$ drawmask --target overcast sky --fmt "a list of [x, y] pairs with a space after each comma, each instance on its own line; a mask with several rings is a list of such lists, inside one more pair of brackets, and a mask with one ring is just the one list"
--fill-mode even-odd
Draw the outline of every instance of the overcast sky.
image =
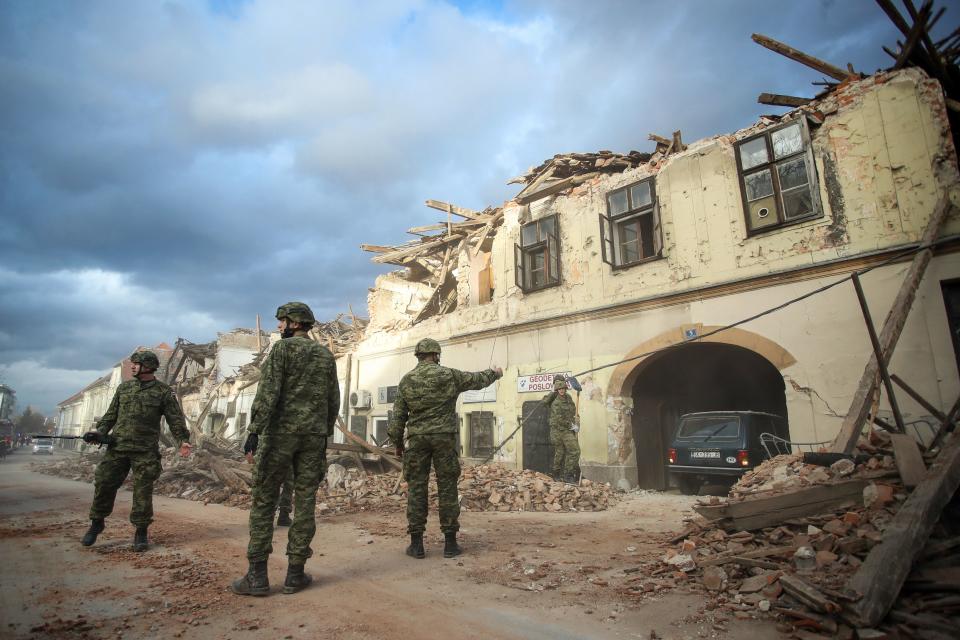
[[[646, 135], [682, 129], [686, 142], [748, 126], [759, 114], [784, 111], [755, 104], [760, 91], [811, 96], [819, 74], [761, 48], [749, 39], [752, 31], [767, 34], [841, 66], [849, 62], [868, 73], [891, 64], [880, 45], [893, 47], [898, 35], [873, 0], [771, 1], [467, 1], [169, 0], [1, 0], [0, 10], [0, 380], [17, 390], [20, 410], [28, 403], [48, 412], [141, 344], [172, 343], [180, 336], [200, 343], [236, 326], [252, 326], [258, 312], [272, 328], [272, 311], [291, 298], [309, 302], [319, 319], [329, 319], [348, 308], [365, 315], [367, 290], [382, 270], [358, 245], [403, 243], [406, 228], [439, 220], [422, 202], [432, 197], [477, 209], [501, 204], [519, 190], [505, 181], [558, 152], [653, 150]], [[959, 13], [954, 0], [944, 20], [955, 25]]]

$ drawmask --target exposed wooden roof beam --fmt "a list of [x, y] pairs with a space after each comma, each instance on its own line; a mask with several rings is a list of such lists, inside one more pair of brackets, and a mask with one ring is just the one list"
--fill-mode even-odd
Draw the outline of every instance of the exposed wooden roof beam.
[[856, 76], [847, 71], [804, 53], [785, 44], [761, 34], [752, 34], [752, 39], [758, 44], [773, 51], [816, 70], [839, 81], [844, 81]]

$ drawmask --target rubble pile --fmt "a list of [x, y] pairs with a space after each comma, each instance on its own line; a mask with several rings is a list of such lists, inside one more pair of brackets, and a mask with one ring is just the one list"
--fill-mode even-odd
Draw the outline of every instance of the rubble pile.
[[[355, 316], [351, 310], [349, 323], [344, 320], [344, 314], [339, 314], [334, 320], [324, 323], [316, 323], [309, 333], [316, 341], [328, 347], [332, 353], [336, 356], [352, 351], [363, 337], [367, 325], [369, 321]], [[259, 360], [255, 364], [259, 366]]]
[[[617, 502], [615, 490], [607, 483], [594, 483], [584, 478], [579, 486], [554, 481], [547, 475], [527, 470], [517, 471], [498, 464], [465, 468], [459, 484], [462, 508], [466, 511], [532, 511], [565, 512], [605, 510]], [[248, 508], [251, 501], [252, 466], [240, 457], [230, 458], [203, 450], [195, 452], [189, 459], [182, 459], [173, 448], [163, 448], [161, 458], [163, 470], [155, 486], [156, 495]], [[378, 474], [369, 473], [357, 467], [348, 468], [332, 462], [317, 494], [317, 513], [325, 515], [371, 511], [392, 511], [405, 508], [406, 484], [396, 471]], [[32, 468], [43, 473], [93, 483], [95, 468], [101, 453], [89, 453], [49, 463], [33, 463]], [[431, 481], [429, 495], [432, 508], [436, 508], [437, 495], [435, 482]], [[129, 487], [132, 480], [129, 476], [125, 486]]]
[[551, 178], [562, 179], [577, 175], [581, 175], [595, 172], [618, 173], [630, 168], [634, 168], [650, 160], [652, 154], [635, 151], [624, 154], [617, 153], [607, 150], [602, 150], [596, 153], [577, 153], [557, 154], [535, 167], [531, 167], [523, 175], [510, 179], [507, 184], [531, 184], [548, 169], [553, 168]]
[[572, 511], [603, 511], [617, 502], [615, 490], [607, 483], [595, 483], [583, 478], [578, 485], [554, 481], [550, 476], [530, 470], [515, 471], [497, 463], [466, 468], [459, 484], [462, 509], [472, 511], [546, 511], [551, 512]]
[[[876, 637], [895, 637], [890, 630], [898, 627], [905, 637], [947, 637], [945, 630], [960, 623], [960, 599], [953, 595], [960, 587], [960, 522], [951, 519], [947, 508], [923, 549], [881, 630], [861, 628], [858, 610], [863, 594], [850, 586], [863, 580], [862, 570], [871, 552], [902, 527], [895, 519], [912, 494], [901, 478], [890, 434], [874, 429], [867, 440], [859, 442], [857, 455], [839, 458], [826, 467], [832, 454], [783, 455], [767, 461], [742, 477], [726, 498], [704, 498], [693, 508], [700, 514], [681, 535], [672, 538], [661, 561], [646, 567], [653, 575], [672, 574], [677, 583], [691, 583], [711, 596], [707, 609], [730, 611], [736, 618], [778, 614], [785, 630], [803, 637], [821, 637], [812, 632], [838, 637]], [[882, 572], [874, 580], [886, 579]]]

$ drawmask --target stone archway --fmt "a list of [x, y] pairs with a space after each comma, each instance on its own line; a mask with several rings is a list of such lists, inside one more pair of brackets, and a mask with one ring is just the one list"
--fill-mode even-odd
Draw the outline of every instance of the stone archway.
[[[764, 410], [786, 416], [785, 391], [781, 371], [797, 361], [792, 355], [773, 341], [750, 331], [734, 328], [693, 341], [688, 336], [702, 336], [720, 327], [697, 325], [683, 325], [639, 344], [612, 373], [607, 389], [608, 407], [613, 410], [615, 422], [609, 426], [610, 461], [616, 464], [636, 463], [638, 485], [645, 488], [665, 488], [667, 483], [663, 457], [677, 417], [683, 412], [709, 410]], [[675, 349], [660, 350], [673, 345]]]

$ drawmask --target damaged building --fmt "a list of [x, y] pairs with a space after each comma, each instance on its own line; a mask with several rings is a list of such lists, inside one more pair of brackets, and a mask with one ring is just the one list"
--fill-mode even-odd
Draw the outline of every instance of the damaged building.
[[[665, 456], [679, 416], [692, 411], [752, 409], [786, 416], [792, 442], [825, 444], [836, 438], [872, 350], [861, 308], [849, 281], [777, 311], [763, 312], [862, 270], [866, 297], [878, 324], [891, 307], [925, 231], [935, 217], [939, 241], [888, 367], [944, 414], [960, 392], [956, 331], [960, 324], [960, 262], [952, 236], [960, 230], [956, 213], [958, 168], [942, 84], [914, 66], [865, 76], [851, 73], [829, 90], [783, 115], [763, 117], [750, 128], [685, 144], [680, 135], [657, 137], [654, 153], [559, 154], [517, 179], [523, 190], [504, 206], [477, 211], [429, 200], [447, 219], [410, 230], [418, 239], [399, 246], [364, 245], [377, 262], [401, 268], [379, 277], [369, 295], [370, 326], [347, 367], [350, 429], [359, 435], [379, 434], [385, 428], [400, 377], [414, 366], [413, 347], [424, 336], [441, 340], [444, 365], [470, 370], [502, 365], [506, 375], [488, 390], [464, 394], [458, 404], [463, 452], [467, 460], [482, 461], [522, 422], [520, 432], [497, 452], [496, 459], [516, 467], [548, 471], [551, 456], [545, 411], [535, 411], [554, 373], [579, 374], [582, 463], [585, 478], [659, 489], [668, 485]], [[932, 412], [905, 396], [899, 404], [905, 421], [922, 427]], [[880, 417], [890, 410], [885, 397], [873, 414]]]

